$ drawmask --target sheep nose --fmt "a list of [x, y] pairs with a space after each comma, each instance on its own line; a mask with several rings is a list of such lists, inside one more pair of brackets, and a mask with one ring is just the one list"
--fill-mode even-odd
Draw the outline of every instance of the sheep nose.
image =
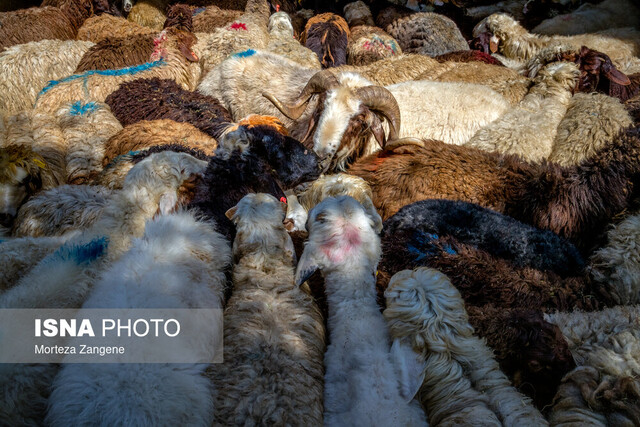
[[0, 225], [4, 227], [11, 227], [11, 226], [13, 222], [14, 216], [9, 214], [4, 213], [0, 213]]

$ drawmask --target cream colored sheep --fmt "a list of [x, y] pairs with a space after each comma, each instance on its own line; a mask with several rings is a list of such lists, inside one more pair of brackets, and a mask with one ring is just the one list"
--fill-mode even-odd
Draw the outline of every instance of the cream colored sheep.
[[89, 17], [80, 28], [76, 39], [90, 41], [96, 44], [107, 37], [125, 37], [134, 35], [151, 34], [157, 34], [159, 31], [139, 25], [124, 18], [110, 15], [105, 13], [100, 15]]
[[285, 57], [305, 67], [312, 69], [320, 70], [321, 66], [317, 56], [314, 52], [301, 44], [294, 37], [293, 29], [289, 15], [285, 12], [277, 12], [270, 16], [268, 29], [269, 33], [269, 41], [265, 48], [265, 50]]

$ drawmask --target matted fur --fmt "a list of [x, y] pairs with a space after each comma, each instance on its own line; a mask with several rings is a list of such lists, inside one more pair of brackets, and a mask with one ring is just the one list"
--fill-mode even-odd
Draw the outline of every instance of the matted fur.
[[92, 42], [68, 40], [42, 40], [9, 47], [0, 53], [0, 92], [4, 95], [0, 96], [0, 115], [12, 115], [33, 107], [38, 93], [50, 80], [57, 80], [73, 73], [78, 63], [86, 52], [93, 46]]
[[[223, 132], [233, 120], [227, 109], [223, 107], [217, 99], [197, 92], [192, 92], [185, 90], [172, 80], [157, 78], [148, 79], [139, 79], [120, 85], [120, 87], [107, 97], [105, 102], [110, 105], [114, 114], [121, 122], [125, 126], [144, 120], [170, 119], [179, 122], [187, 122], [215, 139], [219, 139]], [[163, 102], [158, 102], [161, 98]]]
[[[160, 216], [148, 221], [143, 236], [133, 241], [131, 248], [107, 269], [100, 280], [94, 286], [82, 308], [221, 308], [226, 279], [223, 270], [229, 266], [231, 256], [229, 244], [214, 228], [213, 224], [198, 221], [189, 213], [180, 212], [173, 214]], [[84, 423], [153, 425], [167, 422], [171, 424], [208, 425], [212, 422], [213, 410], [210, 382], [203, 376], [207, 364], [66, 364], [53, 382], [46, 422], [51, 425], [75, 425]], [[213, 340], [187, 334], [176, 341], [176, 346], [199, 346], [215, 347]], [[222, 328], [222, 324], [196, 325], [190, 327]], [[174, 243], [167, 249], [167, 241]]]
[[360, 204], [348, 195], [335, 198], [326, 198], [311, 211], [309, 218], [309, 238], [297, 268], [296, 281], [300, 284], [313, 269], [319, 268], [324, 276], [329, 309], [328, 328], [331, 336], [325, 357], [324, 421], [328, 425], [340, 424], [393, 425], [427, 425], [425, 415], [417, 400], [409, 403], [399, 394], [400, 379], [394, 365], [390, 351], [388, 329], [376, 303], [374, 274], [380, 254], [380, 241], [374, 230], [374, 224]]
[[102, 162], [109, 139], [117, 133], [122, 130], [122, 126], [112, 113], [108, 105], [100, 102], [84, 103], [77, 101], [71, 104], [64, 105], [55, 113], [66, 144], [66, 157], [67, 183], [72, 184], [85, 184], [92, 180], [102, 169]]
[[227, 26], [240, 18], [243, 14], [243, 10], [238, 10], [222, 9], [217, 6], [208, 6], [203, 10], [199, 10], [203, 8], [196, 8], [193, 17], [193, 24], [194, 32], [207, 33], [213, 32], [218, 28], [222, 28]]
[[208, 155], [212, 155], [217, 147], [217, 141], [199, 130], [190, 123], [183, 123], [172, 120], [162, 119], [164, 120], [143, 120], [129, 125], [113, 136], [106, 143], [105, 153], [101, 164], [105, 166], [114, 160], [117, 156], [125, 154], [131, 151], [138, 151], [155, 146], [175, 143], [200, 150]]
[[42, 192], [30, 198], [26, 203], [22, 205], [14, 221], [12, 234], [19, 237], [26, 236], [36, 237], [49, 236], [60, 236], [88, 228], [94, 224], [110, 201], [112, 192], [101, 186], [69, 185], [63, 185]]
[[437, 425], [467, 423], [463, 421], [466, 417], [473, 417], [475, 421], [484, 425], [546, 425], [544, 418], [532, 405], [531, 400], [517, 392], [502, 372], [485, 342], [473, 335], [473, 329], [469, 322], [461, 296], [446, 276], [436, 270], [425, 268], [413, 270], [404, 270], [394, 275], [385, 294], [387, 305], [384, 315], [388, 323], [391, 336], [418, 353], [424, 362], [424, 381], [419, 395], [428, 414], [430, 423]]
[[108, 37], [128, 37], [142, 35], [150, 35], [157, 34], [158, 31], [131, 22], [122, 17], [118, 17], [107, 14], [103, 14], [98, 16], [93, 16], [86, 20], [78, 32], [77, 40], [85, 40], [97, 43]]
[[538, 73], [529, 92], [518, 105], [508, 111], [501, 117], [481, 129], [463, 145], [508, 154], [516, 154], [528, 161], [535, 162], [548, 158], [552, 151], [558, 126], [565, 114], [569, 105], [572, 92], [577, 83], [579, 75], [578, 69], [573, 63], [565, 62], [557, 62], [546, 66]]
[[366, 65], [385, 58], [395, 56], [402, 54], [402, 49], [395, 39], [380, 28], [376, 27], [369, 7], [361, 1], [355, 1], [344, 6], [344, 15], [351, 32], [347, 49], [347, 63], [351, 65]]
[[346, 64], [346, 52], [350, 31], [347, 22], [340, 16], [333, 13], [322, 13], [314, 16], [307, 21], [304, 32], [301, 35], [301, 43], [314, 52], [317, 56], [322, 68], [328, 68]]
[[93, 13], [93, 0], [65, 0], [60, 3], [59, 7], [45, 7], [24, 9], [8, 12], [0, 12], [0, 51], [4, 48], [19, 44], [48, 39], [73, 40], [82, 24]]
[[622, 132], [634, 123], [625, 108], [617, 99], [603, 94], [589, 93], [577, 93], [570, 99], [567, 111], [558, 126], [551, 153], [547, 159], [562, 166], [573, 166], [596, 154], [596, 152], [608, 144]]
[[459, 147], [436, 141], [422, 140], [423, 146], [405, 145], [390, 148], [358, 161], [347, 172], [363, 177], [371, 187], [374, 195], [373, 202], [384, 220], [398, 211], [401, 207], [419, 200], [438, 198], [468, 201], [495, 210], [542, 229], [548, 229], [570, 240], [583, 251], [587, 251], [598, 239], [611, 218], [627, 206], [631, 193], [631, 180], [638, 172], [637, 159], [640, 152], [640, 139], [635, 131], [629, 131], [598, 151], [596, 155], [574, 167], [564, 168], [549, 163], [528, 164], [513, 156], [489, 153], [469, 147]]
[[93, 70], [71, 76], [56, 82], [52, 82], [41, 91], [34, 107], [37, 111], [53, 113], [66, 103], [81, 100], [85, 102], [104, 102], [107, 96], [117, 89], [122, 84], [136, 79], [157, 77], [175, 80], [183, 89], [194, 89], [200, 77], [200, 67], [198, 63], [188, 61], [179, 50], [179, 46], [183, 43], [189, 43], [182, 38], [188, 37], [195, 41], [194, 36], [169, 28], [161, 33], [157, 40], [158, 44], [149, 62], [143, 65], [115, 70]]
[[154, 50], [154, 34], [132, 34], [127, 36], [110, 36], [102, 39], [89, 49], [82, 57], [77, 67], [73, 73], [77, 74], [90, 70], [102, 70], [115, 69], [144, 64], [148, 61]]
[[167, 17], [165, 12], [169, 4], [169, 0], [136, 0], [136, 1], [128, 15], [127, 20], [144, 27], [150, 28], [156, 31], [162, 30]]
[[322, 425], [323, 357], [325, 348], [323, 320], [312, 298], [294, 284], [294, 258], [293, 245], [282, 223], [284, 218], [283, 205], [270, 194], [248, 194], [238, 204], [232, 218], [238, 230], [233, 245], [233, 292], [225, 310], [224, 323], [224, 341], [225, 363], [210, 366], [208, 373], [215, 385], [215, 425], [239, 425], [263, 423], [274, 425], [294, 424], [303, 419], [313, 425]]
[[321, 66], [317, 56], [312, 50], [302, 45], [299, 41], [294, 38], [294, 32], [290, 16], [285, 12], [278, 12], [271, 15], [268, 28], [269, 32], [269, 41], [265, 50], [285, 57], [305, 67], [319, 70]]

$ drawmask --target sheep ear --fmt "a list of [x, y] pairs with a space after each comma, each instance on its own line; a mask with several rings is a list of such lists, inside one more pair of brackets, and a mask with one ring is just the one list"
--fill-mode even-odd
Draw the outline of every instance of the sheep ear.
[[609, 70], [605, 71], [605, 76], [610, 80], [620, 85], [626, 86], [631, 83], [630, 79], [627, 76], [612, 65]]
[[419, 390], [424, 380], [425, 374], [425, 362], [419, 354], [415, 352], [409, 344], [404, 341], [395, 339], [391, 347], [391, 357], [398, 373], [399, 387], [401, 396], [408, 402], [412, 400]]
[[296, 273], [295, 277], [296, 285], [299, 286], [311, 277], [319, 268], [319, 267], [312, 250], [309, 249], [309, 246], [305, 246], [305, 249], [302, 254], [296, 269]]
[[226, 211], [225, 214], [225, 215], [229, 220], [233, 220], [233, 216], [234, 216], [237, 210], [237, 206], [234, 206]]
[[161, 195], [159, 202], [159, 211], [161, 215], [166, 215], [170, 213], [176, 209], [178, 203], [177, 196], [175, 192], [166, 192]]

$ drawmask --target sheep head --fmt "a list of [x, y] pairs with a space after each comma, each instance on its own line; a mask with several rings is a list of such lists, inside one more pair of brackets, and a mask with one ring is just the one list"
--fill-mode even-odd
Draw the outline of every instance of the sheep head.
[[[297, 267], [296, 276], [296, 282], [299, 286], [308, 279], [319, 268], [325, 276], [335, 272], [350, 276], [356, 275], [362, 277], [369, 274], [373, 276], [381, 254], [380, 238], [375, 231], [375, 222], [367, 214], [361, 204], [349, 196], [340, 196], [336, 198], [330, 197], [325, 199], [311, 210], [307, 223], [309, 237]], [[370, 291], [374, 297], [375, 290], [372, 283], [365, 283], [360, 280], [352, 282], [356, 286], [371, 286], [371, 289], [344, 289], [348, 292]], [[339, 290], [331, 288], [340, 284], [327, 283], [327, 290], [332, 293]]]
[[615, 67], [608, 55], [591, 49], [583, 45], [576, 60], [580, 70], [580, 77], [577, 89], [580, 92], [590, 92], [597, 91], [609, 93], [609, 81], [625, 86], [631, 83], [628, 77]]
[[[259, 252], [264, 255], [282, 257], [287, 261], [295, 262], [295, 252], [292, 241], [283, 224], [287, 209], [287, 203], [277, 200], [273, 195], [262, 193], [251, 193], [244, 196], [237, 205], [229, 209], [225, 214], [236, 226], [237, 233], [233, 243], [233, 254], [235, 262], [247, 254]], [[265, 262], [260, 268], [268, 268]]]
[[[372, 137], [381, 148], [387, 141], [382, 123], [385, 118], [389, 124], [389, 139], [394, 140], [399, 136], [401, 123], [399, 106], [392, 94], [385, 87], [373, 86], [369, 82], [354, 74], [344, 73], [337, 77], [329, 69], [317, 73], [312, 77], [296, 99], [289, 105], [284, 104], [268, 93], [263, 93], [283, 114], [293, 120], [298, 119], [304, 111], [312, 95], [321, 93], [326, 95], [325, 102], [317, 108], [322, 108], [313, 139], [315, 152], [321, 157], [325, 169], [331, 166], [338, 170], [344, 170], [351, 157], [376, 152]], [[313, 120], [309, 124], [308, 135], [315, 124]]]
[[167, 12], [167, 18], [164, 24], [163, 28], [173, 27], [188, 33], [193, 33], [194, 30], [193, 25], [192, 14], [191, 10], [188, 5], [182, 4], [177, 4], [170, 7]]
[[526, 51], [526, 46], [522, 43], [518, 43], [518, 38], [528, 34], [525, 28], [520, 25], [514, 18], [509, 15], [500, 13], [496, 13], [480, 21], [474, 28], [472, 33], [474, 38], [470, 44], [472, 49], [477, 49], [489, 54], [499, 52], [510, 58], [522, 57], [524, 59], [528, 59], [531, 53]]
[[6, 227], [10, 227], [19, 208], [28, 197], [34, 194], [42, 188], [43, 174], [48, 167], [44, 159], [30, 148], [26, 146], [13, 144], [0, 148], [0, 225]]
[[188, 61], [193, 62], [198, 62], [198, 58], [192, 49], [197, 42], [197, 38], [193, 33], [174, 27], [169, 27], [160, 32], [154, 40], [155, 48], [150, 58], [153, 62], [163, 58], [167, 58], [170, 50], [177, 52]]

